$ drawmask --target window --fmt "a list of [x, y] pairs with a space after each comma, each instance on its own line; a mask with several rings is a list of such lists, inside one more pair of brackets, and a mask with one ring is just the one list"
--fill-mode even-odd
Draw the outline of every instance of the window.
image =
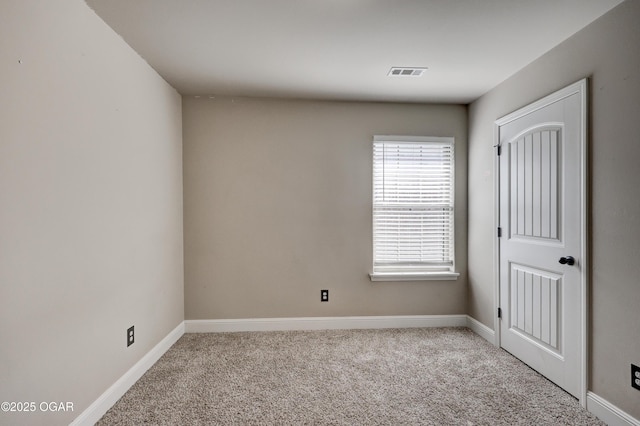
[[459, 275], [454, 272], [454, 138], [422, 137], [376, 136], [373, 143], [373, 268], [371, 276], [372, 281], [424, 280], [429, 279], [455, 279]]

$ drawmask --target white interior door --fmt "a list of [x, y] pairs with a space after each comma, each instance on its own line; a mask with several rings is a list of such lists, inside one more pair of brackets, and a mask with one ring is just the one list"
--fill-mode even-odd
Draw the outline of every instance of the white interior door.
[[586, 395], [585, 349], [586, 345], [586, 223], [585, 195], [586, 145], [585, 141], [586, 81], [581, 81], [496, 121], [499, 150], [499, 265], [500, 343], [502, 347], [579, 399], [584, 400]]

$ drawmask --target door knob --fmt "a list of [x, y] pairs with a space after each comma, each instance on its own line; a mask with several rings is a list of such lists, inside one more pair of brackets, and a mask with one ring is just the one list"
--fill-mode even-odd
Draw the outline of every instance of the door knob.
[[575, 264], [575, 260], [574, 257], [570, 256], [565, 256], [567, 257], [562, 257], [559, 259], [559, 263], [562, 264], [573, 265]]

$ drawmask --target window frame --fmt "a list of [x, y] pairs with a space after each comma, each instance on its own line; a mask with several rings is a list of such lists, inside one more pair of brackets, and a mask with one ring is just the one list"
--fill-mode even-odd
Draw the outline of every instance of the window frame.
[[[455, 238], [455, 162], [455, 138], [451, 137], [398, 136], [388, 135], [375, 135], [372, 144], [372, 220], [372, 272], [369, 274], [371, 281], [415, 281], [438, 280], [456, 280], [459, 275], [455, 268], [455, 253], [456, 249]], [[375, 195], [376, 187], [375, 176], [376, 164], [374, 149], [375, 145], [384, 143], [419, 144], [427, 145], [432, 144], [448, 144], [451, 148], [451, 161], [450, 165], [451, 177], [450, 185], [451, 191], [451, 232], [450, 239], [452, 247], [450, 253], [451, 265], [431, 265], [427, 262], [417, 269], [414, 263], [403, 267], [399, 261], [394, 268], [392, 262], [387, 270], [381, 270], [381, 264], [376, 269], [376, 242], [375, 238], [376, 232], [376, 200]]]

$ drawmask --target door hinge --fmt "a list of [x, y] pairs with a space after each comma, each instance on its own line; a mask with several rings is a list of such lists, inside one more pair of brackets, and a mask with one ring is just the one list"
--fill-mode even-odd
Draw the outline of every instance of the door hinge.
[[502, 231], [501, 227], [498, 227], [497, 230], [497, 235], [499, 238], [502, 237]]
[[502, 317], [502, 313], [501, 308], [498, 308], [497, 311], [498, 318], [501, 318]]
[[496, 151], [498, 156], [502, 155], [501, 154], [501, 145], [496, 145]]

